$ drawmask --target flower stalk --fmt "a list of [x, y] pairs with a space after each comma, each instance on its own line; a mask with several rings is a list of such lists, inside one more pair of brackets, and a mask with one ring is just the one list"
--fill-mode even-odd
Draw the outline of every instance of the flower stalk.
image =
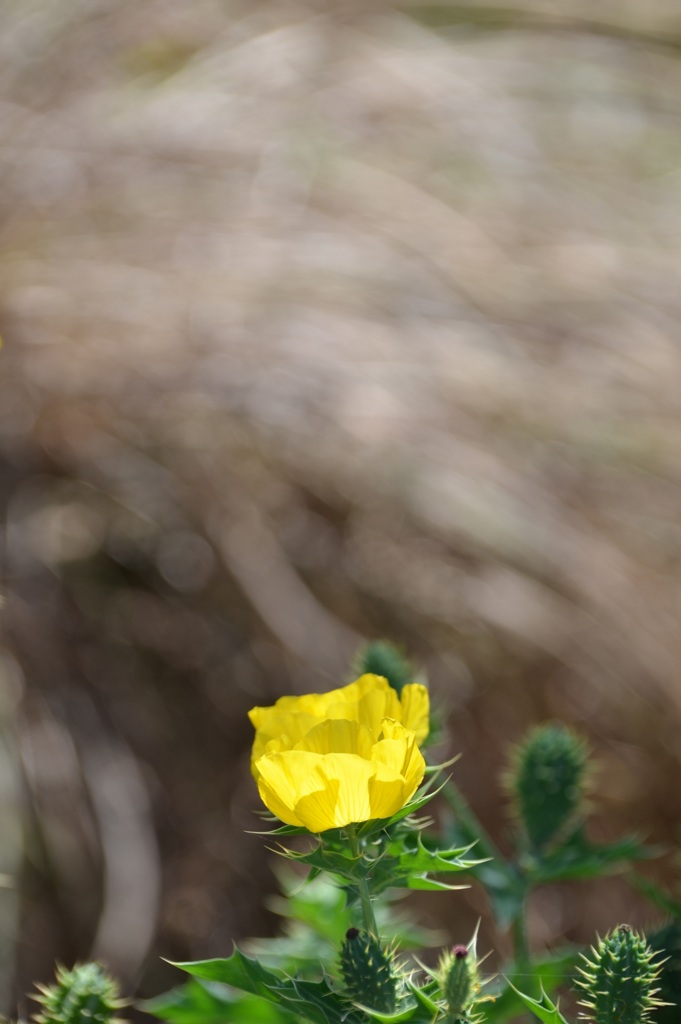
[[[371, 899], [369, 884], [366, 874], [362, 873], [357, 883], [365, 930], [371, 935], [378, 939], [378, 931]], [[354, 859], [364, 859], [362, 844], [357, 834], [356, 826], [347, 826], [346, 832], [351, 853]]]

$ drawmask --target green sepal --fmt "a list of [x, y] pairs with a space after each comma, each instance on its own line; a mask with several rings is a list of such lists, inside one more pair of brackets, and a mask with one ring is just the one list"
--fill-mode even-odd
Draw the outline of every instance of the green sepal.
[[295, 826], [283, 823], [277, 817], [267, 810], [258, 810], [253, 812], [264, 821], [272, 823], [274, 827], [261, 830], [246, 830], [244, 834], [259, 835], [285, 835], [310, 835], [309, 830], [301, 826]]
[[307, 852], [285, 851], [285, 856], [297, 863], [303, 864], [317, 871], [329, 872], [343, 881], [350, 891], [366, 878], [370, 881], [372, 895], [377, 895], [389, 888], [404, 888], [426, 890], [446, 890], [460, 887], [430, 876], [469, 871], [481, 861], [466, 858], [471, 846], [459, 847], [448, 850], [430, 850], [424, 844], [419, 831], [426, 823], [407, 819], [364, 839], [364, 849], [361, 856], [353, 856], [349, 850], [343, 830], [325, 833], [323, 842]]
[[555, 1004], [541, 987], [541, 998], [537, 1000], [520, 992], [515, 986], [510, 985], [525, 1006], [529, 1010], [545, 1024], [569, 1024], [565, 1018], [559, 1011], [558, 1006]]

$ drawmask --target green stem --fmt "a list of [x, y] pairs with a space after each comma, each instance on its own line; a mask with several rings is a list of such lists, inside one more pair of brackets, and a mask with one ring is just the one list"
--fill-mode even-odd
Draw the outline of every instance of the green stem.
[[464, 841], [476, 843], [476, 854], [494, 861], [498, 864], [504, 863], [504, 859], [457, 786], [450, 779], [443, 788], [442, 793], [445, 799], [454, 812], [457, 825], [465, 837]]
[[[368, 883], [366, 876], [363, 875], [357, 882], [365, 929], [376, 938], [378, 938], [378, 931], [373, 909]], [[346, 831], [348, 838], [350, 849], [353, 857], [359, 859], [363, 857], [363, 852], [354, 826], [347, 826]]]
[[[535, 979], [527, 934], [526, 919], [526, 911], [528, 892], [528, 886], [524, 882], [522, 899], [517, 913], [512, 922], [511, 931], [514, 950], [515, 969], [518, 976], [518, 985], [528, 994], [535, 998], [540, 998], [540, 987]], [[530, 1014], [525, 1020], [530, 1024], [535, 1020]]]
[[[538, 999], [541, 995], [541, 991], [533, 970], [533, 963], [529, 954], [529, 944], [527, 940], [526, 910], [527, 904], [527, 887], [523, 884], [523, 891], [522, 900], [511, 926], [511, 936], [513, 940], [513, 956], [517, 978], [515, 984], [524, 992]], [[526, 1024], [537, 1024], [537, 1020], [533, 1014], [529, 1014], [522, 1019]]]
[[514, 958], [517, 970], [519, 974], [524, 975], [528, 973], [530, 962], [525, 916], [525, 900], [518, 914], [512, 923], [512, 935], [514, 950]]

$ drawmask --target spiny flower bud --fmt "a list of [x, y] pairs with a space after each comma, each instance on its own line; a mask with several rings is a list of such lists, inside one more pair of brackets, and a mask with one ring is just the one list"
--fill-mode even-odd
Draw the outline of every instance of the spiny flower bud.
[[558, 724], [546, 724], [533, 729], [514, 751], [511, 767], [505, 779], [514, 802], [516, 811], [532, 848], [540, 852], [567, 830], [579, 810], [584, 790], [587, 752], [584, 742], [565, 726]]
[[368, 932], [350, 928], [341, 949], [340, 965], [348, 997], [354, 1001], [382, 1013], [393, 1013], [396, 1006], [396, 979], [393, 969], [392, 957], [384, 951], [377, 939]]
[[453, 950], [447, 973], [443, 980], [443, 992], [448, 1008], [453, 1015], [457, 1016], [463, 1013], [472, 996], [473, 980], [471, 966], [468, 955], [468, 949], [464, 946], [456, 946]]
[[456, 945], [450, 950], [443, 953], [434, 976], [437, 980], [449, 1012], [453, 1020], [470, 1020], [472, 1005], [479, 997], [481, 986], [477, 966], [477, 959], [475, 953], [475, 941], [470, 945]]
[[655, 954], [643, 938], [626, 925], [620, 925], [594, 947], [591, 952], [591, 957], [584, 956], [585, 968], [580, 968], [582, 978], [577, 982], [587, 997], [581, 1003], [589, 1013], [580, 1015], [594, 1024], [646, 1024], [653, 1009], [657, 1006], [663, 1005], [656, 995], [659, 989], [654, 986], [660, 974], [661, 962], [652, 962]]
[[117, 1011], [125, 1005], [125, 1001], [120, 999], [117, 984], [97, 962], [78, 964], [70, 971], [59, 965], [56, 971], [56, 984], [52, 986], [38, 986], [39, 992], [34, 997], [42, 1006], [41, 1012], [33, 1016], [36, 1024], [123, 1024], [116, 1016]]
[[415, 676], [414, 670], [410, 663], [394, 645], [386, 641], [373, 641], [368, 643], [360, 649], [355, 658], [355, 669], [358, 675], [371, 674], [381, 676], [387, 679], [391, 686], [399, 695], [406, 684], [414, 682]]

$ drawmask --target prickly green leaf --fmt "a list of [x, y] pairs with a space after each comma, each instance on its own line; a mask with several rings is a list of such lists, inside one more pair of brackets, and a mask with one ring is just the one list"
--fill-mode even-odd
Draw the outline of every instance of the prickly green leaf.
[[540, 999], [538, 1000], [526, 995], [518, 990], [514, 989], [522, 1003], [540, 1020], [545, 1024], [569, 1024], [559, 1011], [558, 1006], [554, 1004], [550, 998], [542, 989]]
[[431, 1019], [419, 1016], [419, 1006], [413, 1005], [392, 1014], [387, 1014], [376, 1011], [368, 1007], [362, 1007], [363, 1012], [373, 1021], [375, 1021], [379, 1024], [405, 1024], [410, 1021], [410, 1024], [432, 1024]]
[[405, 880], [404, 884], [407, 889], [415, 891], [431, 891], [435, 892], [442, 891], [453, 891], [468, 888], [467, 884], [455, 884], [444, 882], [424, 876], [412, 876]]
[[441, 1009], [441, 1005], [431, 998], [434, 988], [436, 991], [436, 986], [428, 985], [420, 987], [408, 982], [406, 983], [409, 990], [414, 996], [423, 1008], [432, 1016], [438, 1014]]
[[463, 847], [447, 850], [431, 850], [426, 848], [419, 834], [415, 849], [404, 849], [396, 852], [400, 873], [423, 875], [467, 871], [483, 862], [478, 859], [466, 859], [465, 855], [469, 853], [472, 846]]
[[[490, 985], [489, 991], [494, 997], [494, 1001], [480, 1006], [485, 1024], [502, 1024], [502, 1022], [514, 1020], [523, 1014], [524, 1004], [511, 982], [514, 978], [516, 968], [512, 965], [504, 972], [505, 976]], [[532, 967], [533, 980], [547, 995], [551, 995], [561, 984], [565, 984], [573, 975], [581, 952], [574, 947], [554, 953], [542, 958], [533, 960]], [[526, 984], [526, 978], [519, 976], [516, 980], [521, 984]]]
[[312, 1024], [359, 1024], [361, 1018], [348, 1007], [347, 1001], [331, 989], [326, 979], [320, 982], [302, 981], [275, 974], [264, 967], [256, 960], [249, 958], [236, 949], [231, 958], [179, 963], [174, 965], [203, 980], [223, 983], [264, 998]]
[[658, 851], [643, 845], [637, 837], [629, 836], [615, 842], [606, 844], [593, 844], [587, 838], [580, 826], [561, 847], [537, 859], [524, 864], [528, 877], [533, 884], [538, 884], [560, 880], [597, 878], [623, 869], [633, 860], [646, 859], [657, 855]]
[[261, 997], [239, 993], [221, 985], [191, 979], [187, 984], [162, 995], [138, 1004], [142, 1010], [170, 1024], [224, 1024], [228, 1019], [231, 1024], [296, 1024], [296, 1016]]

